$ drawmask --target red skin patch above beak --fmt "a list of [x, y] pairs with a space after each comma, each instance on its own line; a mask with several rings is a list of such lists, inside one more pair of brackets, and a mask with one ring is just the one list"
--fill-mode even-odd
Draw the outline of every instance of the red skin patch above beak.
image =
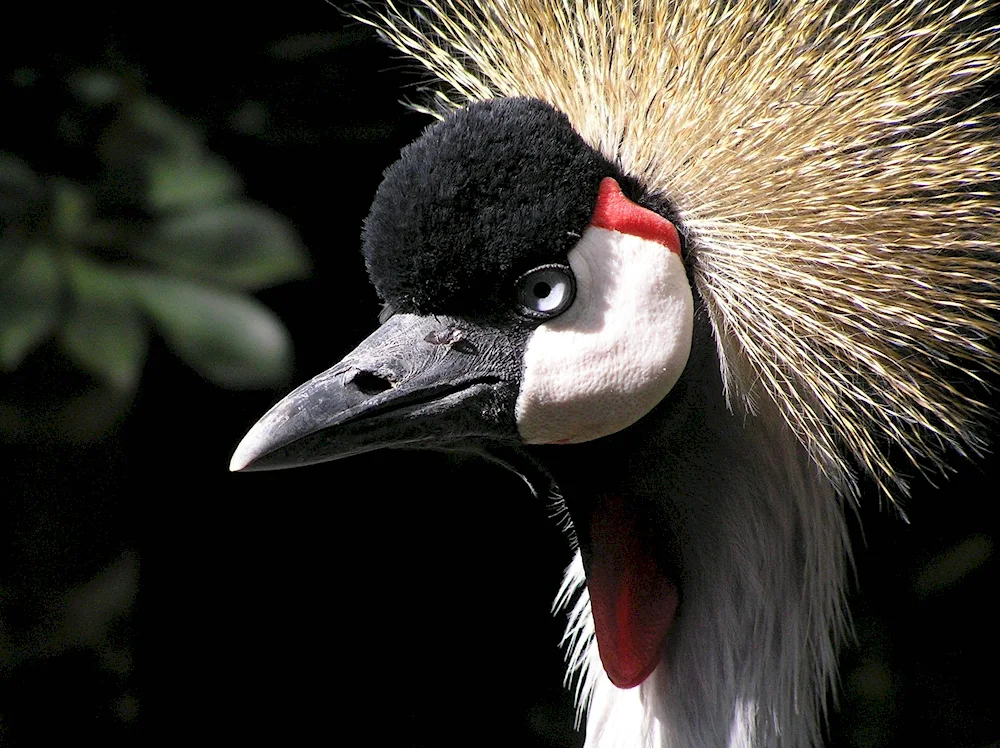
[[624, 195], [615, 179], [606, 176], [601, 182], [596, 206], [591, 221], [593, 226], [632, 235], [661, 244], [676, 254], [681, 255], [681, 244], [679, 235], [673, 223], [658, 214], [631, 201]]

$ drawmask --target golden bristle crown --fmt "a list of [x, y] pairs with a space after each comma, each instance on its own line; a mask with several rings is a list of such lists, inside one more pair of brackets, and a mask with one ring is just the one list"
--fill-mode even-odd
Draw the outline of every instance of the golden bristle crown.
[[825, 474], [847, 495], [857, 491], [852, 464], [869, 473], [890, 497], [906, 487], [885, 452], [890, 444], [922, 472], [944, 471], [947, 450], [978, 451], [983, 378], [998, 372], [1000, 214], [1000, 144], [985, 88], [1000, 66], [997, 28], [989, 24], [994, 3], [981, 0], [674, 0], [422, 0], [416, 8], [367, 6], [362, 19], [434, 75], [432, 114], [493, 97], [534, 96], [563, 111], [588, 143], [677, 207], [690, 251], [691, 277], [711, 316], [730, 401], [753, 410], [760, 397], [769, 397]]

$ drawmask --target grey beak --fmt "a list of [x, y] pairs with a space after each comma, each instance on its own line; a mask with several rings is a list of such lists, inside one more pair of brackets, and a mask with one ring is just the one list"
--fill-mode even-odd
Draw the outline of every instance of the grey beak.
[[454, 318], [398, 314], [387, 321], [338, 364], [297, 388], [268, 411], [248, 432], [235, 451], [229, 468], [234, 471], [278, 469], [318, 463], [387, 447], [458, 448], [463, 442], [480, 440], [494, 443], [518, 442], [513, 408], [518, 392], [523, 342], [508, 332]]

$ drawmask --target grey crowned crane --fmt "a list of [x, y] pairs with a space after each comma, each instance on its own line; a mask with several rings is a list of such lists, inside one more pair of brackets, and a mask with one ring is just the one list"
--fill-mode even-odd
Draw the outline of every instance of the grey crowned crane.
[[391, 446], [476, 452], [518, 473], [536, 495], [563, 501], [579, 549], [558, 597], [569, 613], [569, 662], [587, 718], [588, 746], [799, 747], [818, 745], [842, 634], [848, 547], [844, 510], [859, 497], [859, 474], [894, 501], [907, 493], [893, 450], [919, 472], [944, 472], [948, 456], [980, 450], [981, 381], [998, 370], [1000, 199], [990, 183], [1000, 178], [1000, 146], [983, 87], [1000, 65], [997, 32], [985, 21], [990, 2], [901, 0], [570, 0], [424, 0], [417, 11], [365, 6], [363, 19], [439, 81], [428, 109], [439, 118], [386, 172], [363, 230], [363, 252], [372, 282], [387, 309], [382, 325], [342, 361], [286, 396], [251, 429], [232, 457], [234, 471], [302, 466]]

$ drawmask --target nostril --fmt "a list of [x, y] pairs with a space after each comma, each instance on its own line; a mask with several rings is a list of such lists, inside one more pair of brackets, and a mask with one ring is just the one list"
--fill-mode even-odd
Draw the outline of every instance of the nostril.
[[392, 387], [391, 382], [387, 379], [367, 371], [358, 371], [350, 381], [359, 390], [365, 395], [372, 396], [384, 392]]

